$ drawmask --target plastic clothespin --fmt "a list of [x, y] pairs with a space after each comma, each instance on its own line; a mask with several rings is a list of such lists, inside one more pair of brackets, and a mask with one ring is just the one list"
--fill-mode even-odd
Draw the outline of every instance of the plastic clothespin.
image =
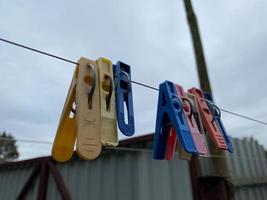
[[190, 100], [193, 110], [193, 114], [197, 125], [201, 136], [206, 146], [207, 151], [208, 151], [206, 155], [210, 155], [209, 149], [207, 143], [208, 145], [207, 140], [206, 133], [204, 129], [200, 114], [199, 109], [196, 98], [194, 94], [188, 93], [186, 92], [185, 94], [188, 99]]
[[[182, 145], [180, 143], [178, 138], [177, 138], [175, 129], [172, 126], [169, 132], [169, 135], [166, 147], [165, 155], [165, 159], [168, 160], [173, 160], [176, 149], [178, 150], [179, 156], [182, 159], [191, 159], [191, 154], [186, 152], [182, 147]], [[179, 89], [179, 85], [177, 84], [175, 84], [176, 92], [180, 99], [182, 101]], [[184, 110], [184, 105], [183, 108]]]
[[72, 112], [74, 102], [75, 102], [76, 79], [77, 77], [78, 71], [78, 67], [76, 67], [72, 80], [68, 93], [63, 109], [60, 120], [54, 140], [51, 153], [53, 158], [54, 159], [59, 162], [63, 162], [69, 160], [72, 156], [76, 139], [76, 117], [75, 112]]
[[[116, 65], [113, 65], [114, 81], [115, 85], [116, 103], [117, 115], [118, 125], [122, 133], [127, 136], [131, 136], [134, 134], [135, 130], [134, 120], [133, 103], [132, 91], [130, 66], [124, 63], [119, 61]], [[127, 116], [127, 121], [126, 121], [125, 117], [125, 113]]]
[[101, 139], [102, 145], [107, 146], [117, 146], [118, 144], [118, 140], [116, 113], [115, 95], [114, 88], [113, 67], [111, 61], [105, 58], [99, 58], [97, 61], [97, 65], [99, 78], [100, 94], [100, 98], [101, 120]]
[[166, 147], [165, 154], [165, 160], [173, 160], [175, 152], [176, 151], [178, 152], [180, 160], [181, 159], [186, 160], [190, 160], [192, 156], [192, 154], [185, 151], [179, 140], [179, 138], [177, 138], [175, 128], [171, 127], [170, 132], [169, 130], [169, 135]]
[[197, 125], [199, 130], [202, 135], [205, 135], [205, 131], [203, 125], [199, 111], [199, 110], [196, 98], [194, 94], [189, 93], [185, 93], [186, 97], [190, 100], [193, 110], [193, 114]]
[[187, 152], [192, 153], [198, 153], [194, 143], [192, 136], [191, 136], [189, 127], [186, 121], [185, 115], [183, 111], [183, 105], [177, 94], [175, 86], [172, 82], [168, 81], [164, 81], [166, 82], [161, 83], [159, 87], [159, 93], [157, 113], [156, 126], [153, 149], [153, 155], [154, 159], [164, 159], [167, 142], [171, 125], [175, 128], [176, 133], [183, 147]]
[[222, 134], [227, 145], [227, 148], [229, 152], [233, 153], [233, 146], [231, 140], [228, 135], [223, 124], [221, 120], [221, 113], [219, 108], [215, 105], [212, 97], [209, 93], [205, 92], [204, 93], [205, 98], [207, 101], [207, 103], [210, 110], [219, 129]]
[[100, 128], [100, 111], [99, 88], [96, 66], [96, 62], [90, 60], [82, 57], [78, 62], [79, 64], [76, 68], [65, 103], [59, 124], [52, 149], [52, 157], [59, 162], [63, 162], [69, 160], [72, 156], [76, 139], [77, 139], [77, 151], [79, 156], [84, 159], [94, 159], [101, 153]]
[[89, 160], [97, 158], [101, 152], [101, 137], [100, 132], [101, 128], [100, 119], [100, 97], [99, 99], [100, 87], [97, 75], [96, 62], [85, 58], [82, 58], [78, 60], [79, 66], [79, 70], [77, 79], [76, 96], [76, 104], [77, 126], [77, 152], [80, 158]]
[[[183, 87], [181, 85], [175, 84], [177, 94], [183, 102], [183, 110], [185, 114], [187, 122], [189, 126], [192, 136], [193, 139], [197, 149], [197, 153], [200, 154], [204, 155], [207, 154], [207, 149], [206, 144], [205, 144], [197, 126], [195, 119], [193, 115], [193, 109], [191, 101], [186, 97]], [[175, 140], [177, 139], [173, 137], [169, 137], [168, 144], [170, 147], [166, 147], [174, 150], [176, 149], [170, 146], [175, 143], [173, 141], [169, 141], [175, 139]], [[173, 152], [169, 151], [171, 150], [167, 151], [169, 154], [170, 155], [166, 154], [165, 157], [167, 159], [173, 157], [174, 151]]]
[[168, 134], [169, 134], [167, 139], [167, 143], [165, 151], [165, 155], [164, 159], [167, 160], [173, 160], [174, 154], [176, 150], [177, 145], [179, 145], [179, 141], [178, 143], [177, 138], [175, 128], [171, 127]]
[[204, 128], [206, 129], [216, 146], [220, 149], [226, 150], [227, 148], [227, 146], [225, 142], [223, 137], [220, 132], [219, 129], [216, 124], [213, 120], [213, 116], [209, 109], [205, 99], [202, 91], [196, 88], [192, 88], [188, 90], [188, 92], [194, 94], [196, 97], [197, 102], [199, 109], [200, 114], [203, 124]]
[[193, 107], [190, 100], [186, 97], [184, 90], [182, 86], [177, 84], [176, 86], [177, 92], [183, 101], [184, 102], [186, 103], [184, 107], [184, 110], [188, 124], [190, 128], [191, 133], [197, 149], [198, 154], [204, 155], [207, 154], [207, 149], [206, 145], [203, 140], [199, 130], [196, 123], [195, 119], [193, 115]]

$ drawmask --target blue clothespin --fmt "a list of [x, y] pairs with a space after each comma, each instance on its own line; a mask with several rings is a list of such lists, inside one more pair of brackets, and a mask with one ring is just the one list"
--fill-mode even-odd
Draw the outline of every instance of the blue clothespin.
[[233, 153], [233, 146], [231, 140], [228, 135], [223, 124], [221, 120], [221, 116], [220, 109], [214, 104], [212, 96], [209, 93], [205, 92], [204, 91], [204, 96], [207, 101], [208, 105], [209, 108], [218, 127], [227, 145], [227, 150], [232, 153]]
[[[134, 134], [135, 130], [134, 120], [133, 103], [132, 92], [131, 81], [131, 77], [130, 66], [124, 63], [119, 61], [116, 65], [113, 65], [113, 70], [115, 86], [116, 104], [117, 115], [118, 125], [120, 130], [123, 134], [127, 136], [131, 136]], [[128, 120], [128, 122], [125, 121], [125, 112], [126, 112]], [[124, 106], [125, 102], [127, 111], [125, 111]]]
[[169, 131], [172, 126], [175, 130], [180, 142], [185, 150], [190, 153], [197, 153], [197, 150], [190, 132], [189, 124], [188, 126], [185, 115], [183, 111], [183, 104], [180, 98], [178, 97], [175, 86], [172, 82], [168, 81], [164, 81], [166, 82], [161, 83], [159, 87], [159, 93], [157, 113], [156, 124], [156, 128], [154, 137], [153, 154], [153, 159], [164, 159], [165, 155], [165, 151], [169, 135]]

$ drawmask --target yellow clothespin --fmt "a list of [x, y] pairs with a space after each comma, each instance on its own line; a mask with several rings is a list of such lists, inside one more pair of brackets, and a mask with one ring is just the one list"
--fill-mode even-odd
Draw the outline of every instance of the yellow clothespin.
[[[77, 151], [79, 156], [84, 159], [95, 159], [100, 154], [101, 150], [100, 120], [100, 108], [99, 85], [96, 62], [90, 60], [83, 57], [79, 59], [72, 81], [64, 107], [52, 149], [52, 157], [59, 162], [63, 162], [69, 160], [72, 156], [76, 139], [77, 137]], [[75, 111], [73, 107], [74, 103], [76, 106]], [[73, 116], [70, 116], [72, 112]]]
[[97, 61], [97, 65], [99, 78], [100, 94], [100, 98], [101, 120], [101, 139], [102, 145], [109, 146], [117, 146], [118, 144], [118, 135], [117, 130], [116, 113], [115, 92], [114, 88], [113, 71], [113, 66], [111, 61], [105, 58], [99, 58]]
[[73, 105], [75, 101], [76, 80], [78, 71], [78, 67], [76, 67], [72, 80], [68, 93], [63, 109], [62, 113], [58, 127], [54, 141], [52, 149], [52, 157], [56, 160], [60, 162], [62, 162], [66, 161], [70, 159], [73, 153], [73, 151], [76, 139], [76, 116], [74, 112], [73, 111]]

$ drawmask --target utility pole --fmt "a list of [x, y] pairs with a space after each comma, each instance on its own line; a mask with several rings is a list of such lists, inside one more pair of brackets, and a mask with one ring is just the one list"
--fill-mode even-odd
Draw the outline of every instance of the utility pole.
[[[194, 200], [205, 199], [209, 200], [210, 199], [224, 200], [229, 199], [228, 184], [227, 178], [229, 177], [229, 169], [225, 155], [223, 151], [217, 149], [210, 139], [207, 140], [210, 152], [210, 154], [215, 155], [215, 157], [207, 158], [203, 158], [211, 160], [206, 160], [211, 167], [211, 169], [208, 175], [202, 173], [204, 166], [201, 166], [200, 158], [193, 158], [190, 162], [190, 168]], [[196, 16], [195, 16], [191, 2], [191, 0], [184, 0], [184, 4], [187, 16], [188, 23], [190, 28], [191, 35], [193, 43], [199, 80], [201, 89], [204, 91], [209, 92], [212, 96], [212, 92], [209, 80], [205, 59], [204, 53], [202, 45]]]

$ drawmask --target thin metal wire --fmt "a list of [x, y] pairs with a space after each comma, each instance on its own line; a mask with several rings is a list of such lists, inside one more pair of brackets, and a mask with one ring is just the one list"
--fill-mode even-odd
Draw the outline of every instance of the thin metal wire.
[[131, 80], [131, 82], [137, 85], [151, 89], [157, 91], [159, 91], [159, 89], [145, 84], [135, 81]]
[[0, 41], [2, 41], [16, 46], [26, 49], [42, 54], [48, 56], [61, 60], [67, 62], [78, 65], [78, 63], [65, 58], [54, 55], [43, 51], [32, 48], [18, 43], [14, 42], [1, 38], [0, 37]]
[[259, 120], [249, 117], [248, 117], [244, 115], [240, 114], [230, 111], [220, 108], [218, 109], [226, 113], [230, 114], [235, 115], [242, 118], [256, 122], [264, 125], [267, 125], [267, 122], [266, 122]]
[[[63, 61], [77, 65], [78, 65], [78, 63], [74, 61], [72, 61], [68, 59], [51, 54], [46, 52], [35, 49], [24, 45], [14, 42], [1, 38], [0, 37], [0, 41], [2, 41], [19, 47], [33, 51], [41, 54], [55, 58]], [[234, 115], [245, 119], [253, 121], [259, 123], [263, 125], [267, 125], [267, 122], [262, 121], [257, 119], [240, 114], [230, 111], [220, 108], [218, 108], [222, 111], [226, 113]], [[135, 81], [131, 80], [132, 83], [150, 89], [157, 91], [159, 91], [159, 89], [152, 86]]]
[[[134, 152], [152, 153], [154, 151], [150, 149], [137, 148], [125, 147], [103, 147], [103, 150], [107, 149], [109, 150]], [[54, 143], [47, 141], [34, 140], [24, 139], [16, 139], [6, 138], [0, 137], [0, 140], [9, 141], [15, 141], [28, 143], [32, 143], [48, 145], [52, 145]], [[216, 155], [213, 154], [209, 155], [199, 155], [197, 156], [203, 159], [206, 158], [225, 158], [225, 156], [223, 155]], [[258, 158], [252, 157], [245, 157], [237, 156], [232, 154], [228, 154], [230, 159], [232, 156], [230, 155], [233, 155], [233, 158], [237, 158], [251, 160], [263, 160]], [[177, 155], [180, 153], [176, 152], [175, 151], [175, 155]]]
[[6, 138], [0, 137], [0, 140], [7, 141], [15, 141], [28, 143], [32, 143], [47, 144], [51, 145], [54, 143], [47, 141], [34, 140], [24, 139], [16, 139]]

